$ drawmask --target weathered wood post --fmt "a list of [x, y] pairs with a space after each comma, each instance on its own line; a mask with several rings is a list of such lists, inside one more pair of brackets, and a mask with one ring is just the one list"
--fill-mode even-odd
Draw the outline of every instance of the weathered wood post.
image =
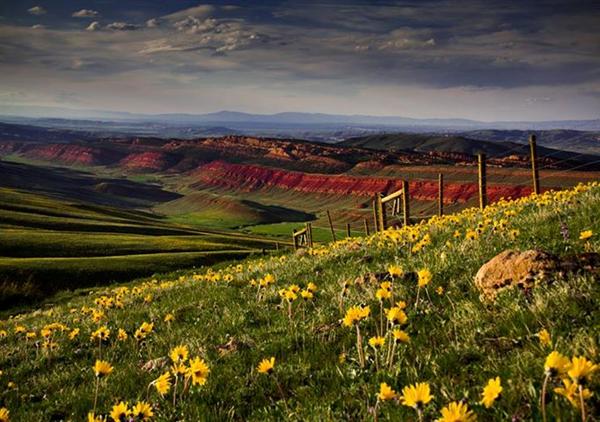
[[333, 241], [335, 242], [336, 240], [336, 236], [332, 221], [332, 219], [329, 210], [327, 210], [326, 213], [327, 213], [328, 221], [332, 236]]
[[529, 137], [530, 152], [531, 160], [532, 173], [533, 183], [533, 190], [535, 194], [539, 194], [540, 192], [539, 177], [539, 173], [537, 165], [537, 158], [536, 137], [533, 133]]
[[486, 168], [486, 155], [481, 152], [478, 156], [478, 170], [479, 192], [479, 197], [480, 209], [484, 209], [487, 205], [487, 191]]
[[292, 232], [293, 242], [294, 250], [296, 250], [298, 249], [296, 233], [296, 229], [293, 229]]
[[386, 219], [385, 210], [382, 201], [382, 193], [377, 193], [375, 197], [376, 220], [376, 227], [377, 231], [384, 231], [386, 224]]
[[382, 202], [383, 196], [384, 195], [380, 193], [378, 196], [379, 200], [380, 214], [380, 230], [382, 231], [386, 230], [387, 226], [387, 214], [385, 205], [383, 201]]
[[410, 216], [409, 201], [410, 197], [409, 190], [409, 185], [407, 180], [403, 180], [402, 183], [402, 192], [403, 192], [402, 196], [403, 218], [403, 224], [406, 226], [410, 224]]
[[347, 237], [351, 237], [351, 225], [352, 224], [348, 223], [346, 225], [346, 231]]
[[444, 212], [443, 207], [444, 207], [443, 200], [444, 193], [443, 188], [443, 175], [441, 172], [438, 176], [438, 216], [442, 216]]
[[365, 235], [367, 236], [371, 235], [370, 234], [369, 226], [367, 218], [364, 218], [363, 223], [364, 221], [364, 225]]
[[378, 215], [376, 201], [375, 196], [374, 194], [372, 201], [373, 218], [374, 230], [376, 233], [378, 230]]
[[306, 228], [307, 244], [308, 247], [311, 248], [313, 247], [312, 228], [312, 225], [310, 222], [306, 224]]

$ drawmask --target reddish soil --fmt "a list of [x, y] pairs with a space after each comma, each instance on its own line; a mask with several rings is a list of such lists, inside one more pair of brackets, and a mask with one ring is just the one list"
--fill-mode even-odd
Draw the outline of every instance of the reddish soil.
[[145, 151], [147, 152], [133, 153], [128, 155], [118, 163], [119, 165], [131, 170], [150, 171], [163, 171], [174, 165], [177, 159], [171, 155], [158, 151]]
[[[339, 195], [370, 196], [377, 192], [389, 193], [401, 189], [401, 180], [397, 179], [377, 177], [364, 177], [341, 175], [334, 175], [307, 173], [268, 168], [262, 166], [233, 164], [222, 161], [214, 161], [202, 166], [193, 173], [200, 184], [236, 190], [251, 191], [271, 187], [302, 192]], [[477, 184], [461, 183], [446, 183], [445, 188], [445, 202], [450, 203], [458, 202], [463, 203], [479, 194]], [[438, 188], [437, 181], [410, 181], [409, 186], [412, 199], [430, 201], [436, 199], [438, 194]], [[524, 186], [492, 185], [488, 187], [489, 201], [495, 201], [502, 197], [521, 197], [531, 193], [531, 188]]]
[[99, 165], [107, 165], [112, 163], [120, 158], [121, 154], [108, 149], [71, 144], [47, 144], [43, 145], [37, 144], [29, 144], [21, 148], [19, 152], [26, 157], [34, 159], [74, 165], [86, 165], [90, 166]]

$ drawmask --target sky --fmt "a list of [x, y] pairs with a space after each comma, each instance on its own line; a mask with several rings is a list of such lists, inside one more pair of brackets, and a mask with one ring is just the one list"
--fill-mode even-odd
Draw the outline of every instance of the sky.
[[486, 121], [600, 119], [600, 1], [540, 0], [501, 1], [491, 0], [333, 1], [230, 1], [224, 2], [113, 0], [0, 0], [0, 105], [30, 105], [152, 113], [201, 113], [228, 110], [262, 113], [293, 111], [344, 114], [388, 115], [422, 118], [466, 118]]

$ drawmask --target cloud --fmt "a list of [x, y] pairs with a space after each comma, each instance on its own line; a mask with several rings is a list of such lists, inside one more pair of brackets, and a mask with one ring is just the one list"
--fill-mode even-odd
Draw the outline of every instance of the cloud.
[[41, 6], [35, 6], [29, 9], [28, 8], [28, 12], [33, 15], [40, 16], [38, 15], [43, 15], [47, 13], [46, 9], [45, 9]]
[[34, 25], [30, 28], [35, 29], [43, 29], [47, 28], [45, 26], [40, 24], [35, 24], [37, 25]]
[[160, 19], [156, 18], [153, 18], [146, 21], [146, 27], [151, 28], [155, 28], [159, 27], [161, 23]]
[[107, 24], [106, 29], [117, 31], [133, 31], [139, 29], [140, 29], [140, 25], [133, 24], [124, 22], [114, 22], [108, 25]]
[[98, 21], [93, 21], [86, 27], [86, 31], [97, 31], [101, 29], [100, 24]]
[[199, 5], [194, 7], [181, 10], [171, 14], [164, 16], [165, 19], [174, 21], [175, 20], [180, 20], [189, 17], [202, 18], [210, 16], [216, 9], [213, 5]]
[[72, 17], [81, 18], [95, 18], [99, 16], [100, 14], [99, 12], [94, 10], [88, 9], [82, 9], [78, 11], [77, 11], [72, 14]]

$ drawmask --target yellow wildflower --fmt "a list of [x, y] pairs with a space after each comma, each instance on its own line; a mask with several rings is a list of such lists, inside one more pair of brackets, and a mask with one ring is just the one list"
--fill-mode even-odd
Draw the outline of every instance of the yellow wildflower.
[[132, 410], [132, 415], [136, 421], [149, 421], [154, 415], [151, 404], [141, 401], [134, 406]]
[[92, 412], [89, 412], [87, 416], [87, 422], [103, 422], [103, 418], [100, 416], [94, 416], [96, 415]]
[[441, 410], [441, 417], [437, 419], [437, 422], [473, 422], [477, 420], [476, 415], [470, 410], [466, 404], [459, 402], [452, 402]]
[[410, 337], [405, 331], [398, 329], [393, 329], [392, 334], [396, 343], [409, 343], [410, 341]]
[[105, 326], [99, 328], [91, 334], [91, 340], [94, 341], [104, 341], [108, 339], [110, 335], [110, 330]]
[[573, 357], [569, 368], [567, 373], [574, 383], [580, 385], [584, 384], [591, 379], [592, 374], [599, 369], [599, 366], [588, 360], [584, 357]]
[[0, 422], [9, 422], [10, 418], [9, 417], [10, 413], [8, 409], [3, 407], [1, 408], [0, 409]]
[[370, 313], [370, 308], [368, 307], [353, 306], [348, 309], [345, 316], [343, 320], [343, 325], [350, 327], [364, 319], [368, 317]]
[[128, 336], [127, 332], [124, 329], [120, 328], [118, 330], [117, 338], [119, 341], [123, 341], [127, 340]]
[[[565, 378], [562, 380], [564, 387], [559, 387], [554, 389], [554, 392], [565, 397], [571, 404], [574, 408], [580, 408], [581, 397], [580, 398], [578, 385], [567, 378]], [[592, 396], [592, 394], [589, 389], [583, 387], [582, 394], [584, 401]]]
[[158, 378], [157, 379], [153, 381], [153, 383], [156, 389], [161, 396], [163, 396], [169, 392], [171, 385], [171, 376], [170, 372], [167, 371]]
[[537, 333], [537, 337], [538, 337], [541, 344], [546, 347], [551, 345], [552, 343], [550, 333], [545, 329], [543, 329]]
[[401, 325], [406, 323], [408, 319], [408, 318], [404, 311], [398, 307], [392, 307], [387, 311], [386, 316], [386, 317], [390, 323], [395, 324], [399, 324]]
[[128, 403], [121, 401], [118, 405], [114, 405], [110, 413], [110, 417], [116, 422], [123, 422], [127, 421], [130, 414], [130, 410], [128, 407]]
[[70, 332], [68, 336], [70, 340], [74, 340], [79, 334], [80, 333], [80, 329], [79, 328], [75, 328]]
[[394, 399], [397, 395], [397, 394], [386, 382], [380, 384], [380, 391], [377, 396], [378, 400], [385, 401]]
[[494, 379], [490, 379], [487, 384], [484, 388], [482, 394], [482, 398], [481, 403], [487, 408], [491, 408], [495, 400], [499, 397], [503, 389], [501, 385], [501, 380], [499, 376]]
[[551, 376], [555, 376], [564, 374], [568, 371], [570, 364], [569, 359], [557, 351], [553, 351], [548, 355], [546, 359], [544, 368], [547, 375]]
[[422, 269], [417, 273], [418, 277], [418, 287], [424, 287], [430, 283], [432, 279], [432, 275], [430, 271], [427, 269]]
[[197, 357], [190, 361], [188, 371], [188, 377], [191, 377], [192, 381], [192, 385], [203, 385], [206, 383], [208, 375], [210, 371], [209, 367], [206, 364], [201, 358]]
[[388, 267], [388, 272], [391, 277], [402, 277], [402, 276], [404, 272], [401, 266], [393, 264], [389, 266]]
[[403, 388], [402, 393], [401, 401], [403, 405], [417, 409], [422, 409], [425, 405], [431, 401], [433, 397], [430, 393], [430, 387], [428, 383], [417, 383], [417, 384], [409, 386]]
[[100, 378], [105, 376], [109, 374], [113, 371], [113, 367], [108, 362], [100, 360], [96, 360], [95, 364], [93, 368], [96, 376]]
[[376, 291], [376, 295], [375, 295], [378, 300], [382, 301], [391, 297], [391, 293], [390, 290], [382, 288], [381, 288]]
[[581, 231], [580, 234], [579, 239], [582, 240], [586, 240], [590, 239], [593, 235], [593, 234], [592, 230], [583, 230], [585, 231]]
[[259, 364], [257, 368], [258, 372], [261, 373], [269, 374], [274, 371], [275, 361], [275, 357], [271, 357], [270, 359], [263, 359]]
[[307, 290], [302, 290], [300, 293], [302, 297], [305, 301], [308, 301], [313, 299], [313, 294], [311, 291]]
[[171, 350], [169, 355], [172, 361], [176, 363], [181, 361], [185, 362], [186, 361], [188, 357], [189, 351], [186, 345], [180, 345], [175, 347]]
[[369, 339], [369, 345], [375, 349], [383, 347], [385, 344], [385, 338], [380, 336], [374, 336]]

